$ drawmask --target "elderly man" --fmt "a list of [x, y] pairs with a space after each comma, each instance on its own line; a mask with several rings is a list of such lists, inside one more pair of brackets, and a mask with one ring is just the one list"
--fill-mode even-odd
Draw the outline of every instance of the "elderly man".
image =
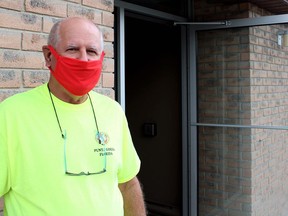
[[121, 216], [125, 215], [142, 216], [146, 215], [141, 188], [136, 176], [140, 168], [140, 161], [133, 145], [125, 115], [118, 103], [91, 90], [95, 87], [100, 77], [104, 55], [103, 48], [103, 36], [98, 27], [88, 20], [74, 17], [65, 19], [57, 23], [52, 27], [49, 37], [47, 46], [43, 46], [43, 50], [46, 66], [50, 69], [51, 75], [48, 83], [23, 93], [12, 96], [0, 104], [0, 196], [4, 196], [5, 203], [4, 216], [77, 216], [81, 215], [90, 216]]

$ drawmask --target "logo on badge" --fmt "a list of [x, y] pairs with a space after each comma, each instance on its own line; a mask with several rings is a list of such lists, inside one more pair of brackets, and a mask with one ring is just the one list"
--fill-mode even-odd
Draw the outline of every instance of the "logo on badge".
[[103, 145], [106, 144], [104, 145], [108, 144], [109, 140], [109, 136], [104, 132], [98, 132], [96, 135], [96, 139], [98, 140], [99, 144]]

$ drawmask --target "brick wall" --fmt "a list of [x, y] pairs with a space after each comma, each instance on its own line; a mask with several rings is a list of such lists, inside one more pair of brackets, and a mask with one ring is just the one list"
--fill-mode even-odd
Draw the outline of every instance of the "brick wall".
[[76, 16], [87, 17], [100, 26], [104, 34], [106, 58], [104, 62], [102, 78], [96, 90], [113, 98], [114, 76], [113, 43], [114, 39], [113, 24], [114, 26], [113, 4], [112, 0], [103, 1], [83, 0], [72, 0], [68, 1], [62, 0], [17, 0], [13, 1], [7, 0], [2, 0], [0, 3], [0, 52], [0, 100], [18, 92], [27, 90], [47, 81], [49, 74], [44, 65], [44, 60], [41, 51], [42, 45], [46, 43], [48, 32], [57, 19], [72, 16]]
[[[288, 62], [287, 52], [288, 48], [277, 45], [277, 31], [288, 29], [283, 25], [274, 25], [272, 26], [264, 26], [251, 28], [250, 35], [251, 83], [251, 104], [254, 104], [251, 108], [251, 123], [257, 125], [276, 125], [285, 126], [288, 119], [288, 109], [287, 105], [288, 99], [287, 95], [288, 87], [288, 74], [287, 70]], [[254, 212], [258, 215], [286, 215], [287, 213], [283, 212], [283, 207], [287, 205], [288, 193], [286, 180], [288, 176], [286, 159], [288, 155], [287, 143], [287, 132], [283, 130], [251, 130], [253, 137], [254, 135], [252, 154], [254, 163], [252, 167], [253, 171], [252, 182], [252, 186], [254, 190], [252, 197], [255, 201], [253, 207]]]
[[[198, 82], [199, 122], [206, 123], [251, 125], [276, 125], [285, 126], [288, 119], [288, 96], [287, 47], [277, 46], [277, 31], [282, 30], [287, 26], [276, 25], [268, 26], [198, 32]], [[286, 159], [288, 155], [287, 142], [287, 133], [283, 130], [259, 129], [252, 129], [200, 127], [198, 131], [199, 139], [199, 201], [200, 215], [266, 216], [275, 215], [287, 215], [288, 197], [287, 168], [288, 164]], [[236, 4], [232, 5], [208, 4], [200, 0], [196, 6], [197, 20], [206, 22], [204, 14], [210, 21], [231, 18], [243, 18], [269, 15], [269, 12], [250, 4]], [[206, 15], [211, 12], [211, 16]]]
[[[113, 13], [114, 7], [114, 0], [108, 0], [102, 1], [100, 0], [8, 0], [1, 0], [0, 3], [0, 93], [0, 101], [14, 94], [28, 90], [48, 81], [49, 76], [49, 72], [44, 65], [44, 59], [40, 49], [46, 43], [49, 31], [57, 19], [74, 16], [86, 17], [99, 25], [103, 32], [105, 44], [104, 50], [106, 54], [103, 66], [103, 72], [100, 81], [95, 90], [114, 99], [114, 52], [113, 48], [114, 36], [114, 32], [113, 28], [114, 22], [114, 17]], [[2, 200], [0, 201], [0, 216], [3, 206]]]

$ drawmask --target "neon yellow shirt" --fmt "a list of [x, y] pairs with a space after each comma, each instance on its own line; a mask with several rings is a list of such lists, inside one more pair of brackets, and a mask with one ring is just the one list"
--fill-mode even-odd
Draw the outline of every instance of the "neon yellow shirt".
[[[91, 106], [89, 100], [77, 105], [66, 103], [53, 96], [56, 110], [62, 130], [67, 133], [66, 151], [66, 161], [64, 159], [64, 144], [46, 84], [32, 90], [13, 96], [0, 103], [0, 196], [4, 195], [5, 205], [4, 216], [96, 216], [123, 216], [123, 202], [121, 193], [118, 188], [118, 183], [123, 183], [135, 177], [140, 168], [140, 161], [133, 145], [125, 115], [118, 103], [107, 97], [94, 92], [90, 92], [100, 133], [105, 134], [106, 152], [102, 145], [95, 140], [96, 127]], [[107, 169], [106, 173], [86, 176], [69, 176], [65, 174], [64, 162], [67, 162], [67, 171], [78, 173], [82, 171], [89, 172], [96, 172], [103, 169], [104, 159], [106, 154]]]

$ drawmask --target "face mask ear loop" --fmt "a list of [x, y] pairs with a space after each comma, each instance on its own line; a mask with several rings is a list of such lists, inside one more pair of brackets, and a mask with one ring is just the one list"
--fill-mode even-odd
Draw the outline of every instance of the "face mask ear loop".
[[[59, 55], [54, 48], [50, 45], [48, 45], [48, 48], [52, 54], [57, 60], [58, 62], [59, 56]], [[51, 67], [51, 66], [48, 67], [52, 73], [54, 72]]]
[[100, 58], [102, 62], [106, 54], [103, 50]]
[[58, 61], [59, 55], [54, 48], [50, 45], [48, 45], [48, 47], [51, 52]]

